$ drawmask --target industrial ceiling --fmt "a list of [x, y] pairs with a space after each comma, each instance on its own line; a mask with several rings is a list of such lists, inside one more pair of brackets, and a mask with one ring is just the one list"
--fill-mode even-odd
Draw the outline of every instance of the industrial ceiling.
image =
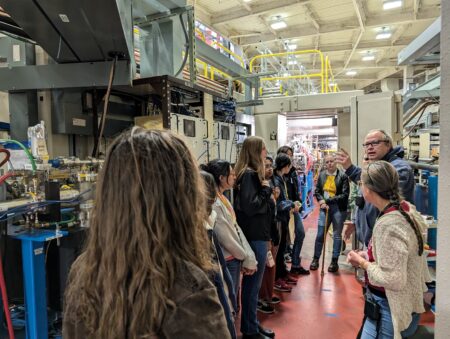
[[[287, 45], [296, 45], [296, 50], [318, 49], [329, 56], [338, 85], [342, 89], [363, 89], [385, 78], [394, 77], [402, 78], [402, 67], [397, 67], [397, 55], [404, 48], [440, 16], [440, 0], [404, 0], [400, 1], [374, 0], [202, 0], [193, 0], [189, 2], [195, 6], [197, 19], [229, 37], [236, 43], [242, 46], [247, 57], [270, 51], [274, 53], [287, 50]], [[318, 71], [318, 64], [312, 54], [309, 60], [303, 60], [302, 64], [310, 72]], [[399, 8], [383, 9], [390, 6], [384, 2], [400, 3]], [[285, 22], [275, 29], [273, 24], [280, 21]], [[294, 74], [296, 68], [291, 67]]]

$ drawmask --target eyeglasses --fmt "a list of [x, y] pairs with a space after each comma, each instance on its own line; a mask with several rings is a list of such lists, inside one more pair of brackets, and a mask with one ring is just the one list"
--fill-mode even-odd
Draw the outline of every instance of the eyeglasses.
[[378, 141], [373, 141], [365, 143], [362, 144], [363, 147], [367, 148], [371, 146], [373, 147], [377, 146], [382, 143], [386, 143], [389, 141], [387, 140], [376, 140]]
[[325, 162], [326, 164], [330, 163], [334, 163], [336, 161], [332, 160], [327, 161]]

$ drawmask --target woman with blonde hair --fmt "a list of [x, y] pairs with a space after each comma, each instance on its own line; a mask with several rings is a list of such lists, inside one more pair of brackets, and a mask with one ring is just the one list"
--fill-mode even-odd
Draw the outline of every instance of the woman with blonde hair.
[[63, 335], [66, 339], [97, 338], [230, 338], [225, 317], [214, 286], [210, 280], [210, 272], [214, 269], [204, 224], [208, 216], [205, 207], [204, 186], [199, 177], [197, 165], [190, 151], [180, 138], [166, 131], [150, 131], [135, 127], [119, 136], [110, 147], [98, 182], [94, 214], [85, 249], [71, 269], [65, 300]]
[[423, 299], [423, 293], [427, 290], [425, 282], [430, 278], [424, 254], [424, 241], [423, 234], [427, 227], [422, 218], [413, 205], [404, 200], [399, 193], [399, 177], [397, 171], [390, 163], [383, 161], [375, 161], [368, 164], [362, 172], [361, 181], [361, 190], [366, 201], [374, 205], [380, 212], [375, 224], [367, 252], [359, 252], [351, 251], [348, 255], [348, 261], [354, 266], [358, 266], [366, 271], [366, 281], [367, 289], [365, 307], [365, 319], [361, 335], [361, 339], [376, 338], [380, 339], [389, 338], [399, 339], [412, 336], [416, 331], [419, 319], [419, 314], [424, 312]]
[[264, 179], [264, 162], [267, 154], [264, 140], [259, 137], [253, 136], [245, 139], [235, 169], [237, 177], [235, 193], [234, 209], [236, 213], [237, 222], [240, 226], [254, 253], [257, 261], [257, 271], [252, 275], [244, 275], [242, 283], [241, 302], [242, 306], [241, 321], [241, 330], [244, 339], [251, 338], [263, 339], [269, 337], [273, 338], [275, 335], [273, 331], [260, 327], [257, 318], [257, 311], [258, 295], [264, 272], [270, 238], [271, 217], [269, 207], [272, 191], [268, 181]]

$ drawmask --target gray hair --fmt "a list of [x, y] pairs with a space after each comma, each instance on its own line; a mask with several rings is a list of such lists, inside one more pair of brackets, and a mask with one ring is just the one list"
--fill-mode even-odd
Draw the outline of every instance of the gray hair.
[[390, 134], [388, 134], [385, 130], [381, 129], [373, 129], [368, 132], [367, 135], [373, 133], [378, 132], [382, 134], [383, 134], [383, 140], [387, 141], [392, 148], [393, 146], [393, 140]]

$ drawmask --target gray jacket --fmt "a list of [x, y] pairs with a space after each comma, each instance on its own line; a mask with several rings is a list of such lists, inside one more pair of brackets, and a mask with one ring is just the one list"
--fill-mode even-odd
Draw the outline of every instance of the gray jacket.
[[214, 231], [217, 236], [225, 258], [232, 256], [236, 259], [243, 261], [243, 267], [254, 270], [257, 266], [257, 262], [254, 253], [249, 244], [242, 230], [237, 223], [234, 222], [231, 214], [223, 203], [218, 197], [217, 197], [212, 209], [217, 213], [216, 223], [215, 221]]

